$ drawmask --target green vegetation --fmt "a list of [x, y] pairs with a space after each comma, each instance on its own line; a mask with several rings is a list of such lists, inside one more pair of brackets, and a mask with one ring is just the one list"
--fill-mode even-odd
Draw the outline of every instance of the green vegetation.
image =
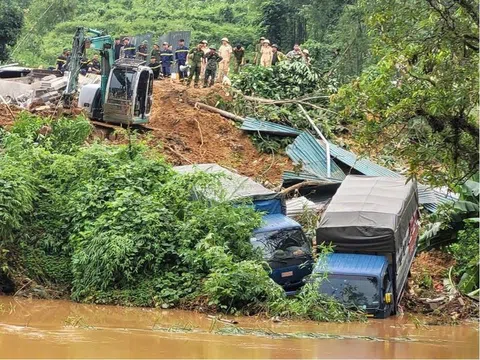
[[[283, 290], [268, 277], [268, 266], [250, 244], [251, 231], [261, 224], [261, 215], [248, 204], [232, 204], [223, 200], [218, 176], [201, 173], [182, 175], [174, 172], [157, 151], [134, 139], [129, 145], [114, 146], [96, 142], [86, 146], [91, 127], [84, 117], [56, 120], [41, 118], [23, 112], [9, 131], [1, 133], [0, 161], [0, 201], [0, 254], [9, 254], [0, 258], [5, 273], [16, 280], [27, 276], [48, 289], [62, 289], [76, 301], [140, 306], [189, 307], [204, 304], [207, 308], [230, 313], [251, 313], [265, 312], [269, 314], [332, 321], [344, 321], [363, 318], [360, 313], [350, 312], [332, 300], [311, 307], [306, 296], [293, 301], [286, 299]], [[218, 194], [218, 201], [205, 196], [212, 193]], [[301, 312], [299, 306], [310, 310]]]

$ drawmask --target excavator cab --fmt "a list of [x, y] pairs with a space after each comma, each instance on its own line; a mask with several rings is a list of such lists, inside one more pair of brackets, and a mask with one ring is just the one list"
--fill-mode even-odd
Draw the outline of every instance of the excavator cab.
[[143, 66], [144, 62], [133, 59], [122, 59], [116, 61], [110, 72], [105, 95], [103, 117], [103, 121], [110, 123], [117, 123], [130, 125], [135, 124], [143, 124], [148, 123], [151, 111], [153, 94], [153, 72], [149, 67]]
[[90, 118], [114, 124], [123, 124], [127, 125], [142, 124], [148, 123], [151, 111], [153, 96], [153, 82], [154, 76], [150, 67], [144, 66], [144, 62], [136, 59], [121, 59], [116, 61], [110, 71], [106, 87], [106, 91], [102, 94], [101, 85], [87, 85], [82, 88], [79, 98], [79, 104], [88, 111]]

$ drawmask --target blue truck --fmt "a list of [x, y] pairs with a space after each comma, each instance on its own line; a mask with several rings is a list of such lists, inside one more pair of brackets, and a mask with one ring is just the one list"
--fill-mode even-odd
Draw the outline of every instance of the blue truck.
[[416, 251], [419, 232], [419, 218], [417, 185], [413, 181], [406, 183], [405, 178], [354, 176], [349, 175], [342, 183], [321, 219], [316, 234], [317, 244], [332, 244], [335, 252], [319, 258], [313, 270], [312, 281], [317, 277], [319, 292], [335, 298], [349, 307], [361, 309], [372, 317], [385, 318], [396, 313], [407, 283], [408, 276]]
[[250, 200], [256, 211], [263, 212], [263, 221], [261, 227], [254, 230], [250, 240], [254, 248], [260, 249], [265, 260], [272, 269], [270, 276], [274, 281], [283, 287], [287, 294], [291, 295], [296, 293], [304, 284], [304, 278], [311, 274], [314, 264], [311, 244], [304, 233], [300, 224], [286, 216], [285, 198], [280, 194], [268, 189], [249, 178], [235, 173], [216, 164], [198, 164], [194, 165], [178, 166], [173, 168], [180, 173], [190, 173], [198, 171], [214, 174], [222, 174], [220, 180], [226, 199], [234, 203], [243, 202], [247, 199]]

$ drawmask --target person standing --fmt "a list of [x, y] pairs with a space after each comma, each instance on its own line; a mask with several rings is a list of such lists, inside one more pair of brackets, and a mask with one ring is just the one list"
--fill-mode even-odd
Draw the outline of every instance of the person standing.
[[142, 41], [141, 45], [138, 46], [136, 55], [139, 60], [145, 61], [147, 60], [148, 52], [148, 45], [147, 47], [148, 42], [149, 41], [145, 40], [143, 41]]
[[152, 56], [150, 59], [150, 63], [148, 65], [152, 70], [154, 75], [154, 79], [158, 79], [160, 75], [160, 71], [161, 65], [157, 60], [156, 58]]
[[234, 69], [234, 73], [236, 74], [240, 73], [239, 72], [240, 67], [244, 64], [245, 56], [245, 50], [240, 44], [236, 44], [238, 45], [233, 49], [233, 53], [235, 58]]
[[304, 58], [303, 58], [306, 65], [309, 66], [311, 65], [311, 59], [309, 51], [307, 49], [303, 49], [303, 54]]
[[304, 55], [299, 45], [300, 44], [295, 44], [293, 50], [287, 53], [287, 58], [291, 61], [303, 61], [304, 57]]
[[260, 65], [261, 54], [261, 50], [263, 43], [263, 42], [265, 39], [265, 37], [261, 37], [259, 41], [255, 46], [255, 53], [254, 62], [256, 66]]
[[153, 49], [150, 56], [155, 58], [157, 62], [160, 60], [160, 55], [161, 53], [160, 48], [158, 44], [154, 44], [153, 47]]
[[205, 74], [204, 83], [204, 87], [213, 86], [213, 85], [215, 81], [217, 69], [217, 65], [223, 61], [222, 56], [217, 53], [216, 50], [215, 46], [211, 45], [209, 49], [210, 50], [209, 52], [205, 57], [207, 60], [206, 70]]
[[272, 64], [272, 59], [273, 55], [272, 48], [270, 45], [270, 41], [266, 39], [265, 39], [261, 48], [261, 64], [259, 64], [263, 67], [270, 67]]
[[162, 50], [160, 56], [160, 60], [162, 67], [162, 73], [164, 78], [169, 78], [171, 75], [171, 66], [174, 60], [174, 56], [172, 51], [169, 49], [169, 45], [166, 41], [165, 43], [164, 41]]
[[182, 71], [181, 68], [185, 66], [187, 61], [187, 58], [189, 51], [188, 47], [185, 46], [185, 41], [184, 39], [180, 39], [178, 43], [178, 46], [175, 52], [175, 59], [177, 63], [178, 68], [179, 78], [182, 81], [187, 78], [187, 71], [185, 70]]
[[274, 44], [272, 46], [272, 65], [275, 65], [285, 60], [286, 58], [286, 56], [278, 49], [278, 45]]
[[120, 54], [122, 46], [120, 39], [121, 38], [117, 38], [119, 37], [115, 38], [114, 50], [115, 54], [115, 60], [118, 60], [120, 58]]
[[120, 58], [127, 58], [134, 59], [135, 57], [136, 51], [134, 46], [130, 44], [130, 39], [128, 38], [124, 38], [124, 44], [121, 50]]
[[190, 70], [190, 74], [187, 82], [187, 86], [191, 86], [190, 85], [194, 76], [194, 86], [198, 88], [200, 77], [200, 75], [205, 54], [203, 49], [204, 47], [203, 41], [194, 48], [189, 51], [188, 59], [190, 60], [191, 69]]
[[203, 40], [201, 43], [202, 45], [202, 49], [204, 53], [204, 56], [202, 60], [201, 72], [200, 77], [203, 79], [205, 75], [206, 64], [206, 60], [205, 55], [207, 55], [209, 52], [208, 44], [207, 40]]
[[230, 46], [228, 38], [223, 38], [222, 40], [222, 44], [219, 49], [218, 52], [217, 56], [218, 55], [222, 58], [221, 62], [219, 64], [218, 81], [222, 81], [224, 77], [224, 76], [228, 76], [230, 64], [231, 55], [233, 51], [232, 47]]

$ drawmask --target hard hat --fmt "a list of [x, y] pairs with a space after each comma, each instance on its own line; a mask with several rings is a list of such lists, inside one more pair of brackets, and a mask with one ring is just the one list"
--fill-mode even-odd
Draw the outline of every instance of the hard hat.
[[206, 44], [208, 44], [208, 41], [206, 40], [202, 40], [201, 43]]
[[270, 42], [267, 38], [266, 40], [265, 38], [264, 43], [270, 44]]
[[221, 41], [224, 41], [229, 42], [228, 38], [224, 37], [224, 39], [223, 37]]
[[180, 65], [179, 70], [183, 72], [192, 67], [189, 65]]
[[64, 52], [70, 51], [70, 49], [68, 48], [64, 48], [63, 51]]
[[168, 42], [163, 42], [162, 45], [168, 45]]
[[215, 45], [211, 45], [208, 47], [212, 50], [216, 50], [216, 49]]
[[143, 44], [148, 44], [148, 41], [147, 40], [143, 40], [142, 43]]
[[261, 36], [263, 37], [260, 37], [260, 40], [265, 40], [265, 37]]
[[305, 50], [304, 48], [303, 53], [309, 55], [309, 52], [306, 48]]
[[277, 44], [273, 44], [272, 46], [273, 48], [277, 48], [278, 50], [278, 45]]

